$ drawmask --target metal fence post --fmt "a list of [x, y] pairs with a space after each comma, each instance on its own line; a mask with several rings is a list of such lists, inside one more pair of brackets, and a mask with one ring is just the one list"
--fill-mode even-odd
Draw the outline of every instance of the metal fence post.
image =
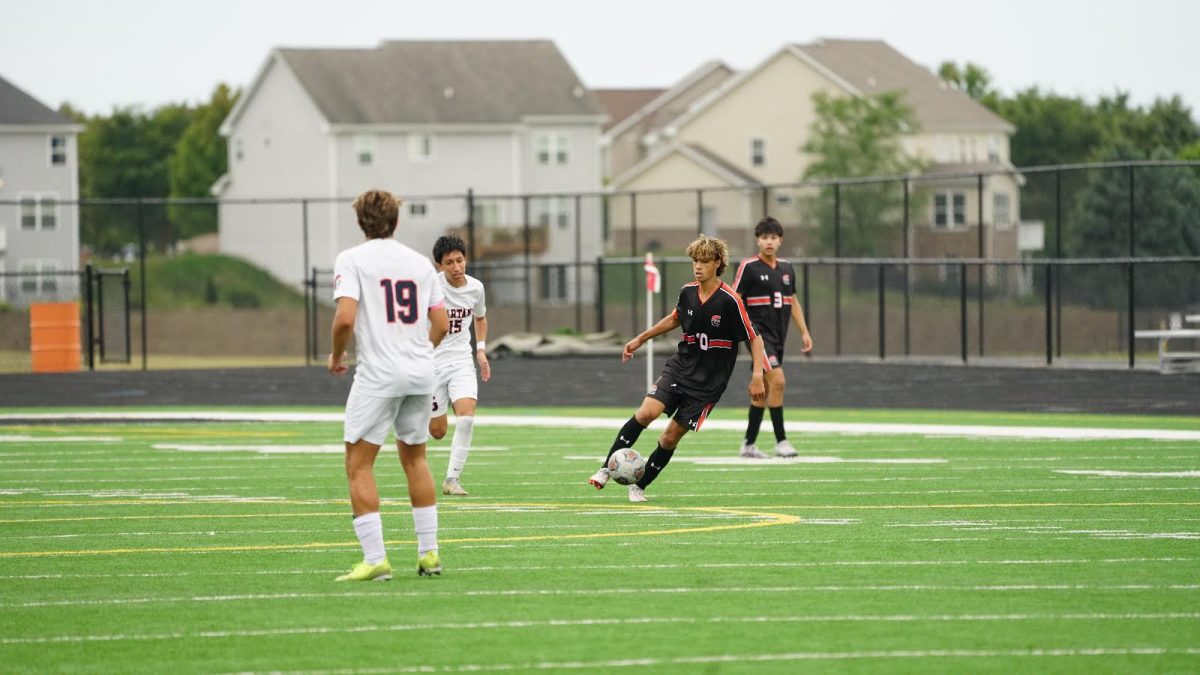
[[575, 236], [575, 315], [576, 331], [582, 333], [583, 329], [582, 324], [582, 252], [581, 243], [582, 229], [581, 222], [582, 218], [581, 201], [581, 195], [577, 194], [574, 197], [576, 231]]
[[802, 290], [803, 306], [802, 308], [805, 313], [806, 323], [811, 334], [813, 323], [813, 313], [810, 307], [810, 302], [809, 263], [805, 262], [802, 266]]
[[696, 224], [697, 222], [697, 236], [704, 234], [703, 227], [704, 226], [703, 219], [703, 191], [697, 188], [696, 193], [697, 217]]
[[523, 224], [523, 259], [525, 288], [524, 289], [524, 324], [525, 332], [532, 332], [532, 307], [531, 284], [532, 277], [531, 270], [531, 238], [530, 213], [530, 199], [529, 195], [522, 195]]
[[[1056, 225], [1055, 240], [1055, 258], [1059, 259], [1063, 258], [1063, 242], [1062, 231], [1063, 227], [1062, 214], [1062, 168], [1055, 169], [1055, 221]], [[1055, 286], [1055, 348], [1057, 356], [1062, 357], [1062, 294], [1061, 269], [1054, 272], [1059, 275], [1058, 282]]]
[[[979, 355], [983, 358], [985, 347], [985, 299], [984, 295], [985, 275], [985, 265], [981, 263], [978, 270], [978, 335]], [[984, 231], [985, 227], [984, 220], [984, 176], [981, 172], [978, 176], [977, 191], [978, 242], [978, 256], [981, 261], [986, 258]]]
[[89, 371], [95, 371], [95, 342], [94, 337], [93, 286], [94, 272], [92, 263], [88, 263], [85, 268], [84, 279], [85, 318], [86, 323], [85, 336], [87, 347], [87, 361]]
[[879, 346], [879, 358], [882, 360], [886, 358], [886, 310], [885, 287], [885, 265], [881, 263], [878, 269], [878, 294]]
[[605, 307], [604, 284], [604, 264], [602, 255], [596, 258], [596, 291], [595, 295], [596, 311], [596, 332], [602, 332], [605, 330]]
[[[308, 199], [302, 199], [301, 203], [302, 209], [303, 258], [302, 276], [306, 276], [310, 266], [309, 217]], [[304, 319], [305, 331], [305, 366], [312, 366], [312, 355], [315, 350], [312, 344], [313, 335], [309, 331], [311, 320], [309, 314], [310, 306], [309, 299], [305, 297], [305, 315]], [[316, 289], [309, 286], [308, 280], [304, 279], [303, 284], [306, 296], [310, 293], [315, 294]]]
[[1045, 324], [1045, 348], [1046, 364], [1051, 365], [1053, 361], [1053, 263], [1046, 263], [1044, 270], [1044, 276]]
[[1127, 288], [1128, 298], [1128, 316], [1126, 336], [1128, 347], [1128, 367], [1132, 370], [1135, 366], [1135, 347], [1134, 338], [1136, 311], [1135, 288], [1135, 263], [1131, 260], [1127, 265], [1127, 278], [1128, 284]]
[[308, 284], [312, 290], [310, 297], [311, 307], [310, 322], [310, 329], [312, 337], [312, 356], [314, 360], [319, 361], [318, 351], [319, 347], [318, 320], [318, 302], [317, 298], [318, 278], [318, 271], [315, 266], [311, 268], [311, 276]]
[[[904, 327], [904, 355], [910, 355], [910, 346], [911, 334], [910, 330], [911, 280], [911, 265], [906, 263], [904, 267], [904, 301], [903, 305]], [[903, 181], [903, 256], [906, 261], [911, 257], [910, 242], [911, 231], [910, 210], [910, 179], [906, 176]]]
[[968, 359], [968, 335], [967, 331], [968, 323], [967, 300], [967, 264], [964, 262], [959, 264], [960, 284], [960, 328], [961, 358], [963, 363], [967, 363]]
[[466, 211], [467, 215], [466, 219], [468, 258], [473, 262], [477, 260], [476, 255], [476, 225], [474, 217], [475, 212], [473, 188], [468, 188], [466, 198]]
[[137, 215], [139, 250], [140, 290], [141, 327], [142, 371], [148, 370], [148, 331], [147, 327], [146, 270], [145, 262], [146, 256], [146, 239], [143, 201], [141, 197], [136, 200], [137, 208]]
[[1129, 243], [1128, 254], [1130, 258], [1135, 257], [1136, 245], [1135, 203], [1135, 167], [1131, 162], [1128, 166], [1129, 181], [1128, 202], [1129, 213], [1128, 222], [1128, 235]]
[[[834, 322], [835, 344], [835, 355], [841, 356], [841, 288], [840, 265], [835, 262], [834, 267], [834, 289], [835, 293]], [[840, 214], [841, 210], [840, 183], [834, 183], [834, 254], [836, 260], [841, 258], [841, 229]]]

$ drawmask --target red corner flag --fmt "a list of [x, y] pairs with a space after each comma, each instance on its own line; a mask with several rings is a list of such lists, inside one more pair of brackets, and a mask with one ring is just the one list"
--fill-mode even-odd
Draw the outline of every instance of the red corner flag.
[[661, 277], [658, 269], [654, 263], [652, 253], [647, 252], [643, 269], [646, 273], [646, 291], [653, 293], [658, 293], [661, 289]]

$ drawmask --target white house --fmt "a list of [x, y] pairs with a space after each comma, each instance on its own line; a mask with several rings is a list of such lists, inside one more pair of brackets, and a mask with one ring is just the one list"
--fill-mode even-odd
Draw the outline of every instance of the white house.
[[[385, 188], [406, 199], [397, 238], [421, 251], [430, 251], [435, 238], [449, 231], [462, 231], [467, 220], [466, 191], [475, 191], [476, 258], [523, 257], [521, 226], [530, 220], [535, 262], [549, 264], [574, 261], [577, 230], [588, 256], [601, 248], [600, 200], [591, 200], [580, 209], [580, 223], [572, 200], [554, 195], [600, 191], [602, 178], [599, 138], [606, 114], [551, 41], [395, 41], [364, 49], [274, 49], [220, 130], [228, 140], [229, 170], [212, 189], [220, 201], [221, 251], [249, 259], [287, 281], [297, 282], [304, 277], [302, 234], [304, 214], [299, 198], [306, 198], [311, 266], [331, 268], [336, 253], [363, 240], [349, 203], [367, 188]], [[567, 296], [568, 288], [549, 283], [551, 294]], [[247, 201], [291, 199], [293, 203], [254, 204]], [[572, 275], [553, 274], [554, 278], [572, 280]], [[526, 201], [513, 195], [535, 195]]]
[[47, 275], [43, 273], [73, 271], [79, 266], [78, 163], [76, 138], [82, 127], [38, 101], [0, 76], [0, 273], [42, 273], [18, 277], [0, 276], [0, 300], [18, 305], [78, 297], [78, 282], [76, 277]]

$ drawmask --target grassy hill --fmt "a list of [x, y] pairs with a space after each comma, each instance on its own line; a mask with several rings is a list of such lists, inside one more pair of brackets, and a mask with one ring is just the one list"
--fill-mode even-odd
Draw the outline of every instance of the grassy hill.
[[[195, 308], [208, 307], [286, 309], [301, 309], [304, 305], [303, 295], [295, 289], [279, 281], [264, 270], [238, 258], [213, 254], [187, 254], [179, 256], [153, 256], [146, 259], [147, 303], [150, 308]], [[131, 277], [131, 303], [136, 305], [140, 286], [138, 265], [132, 262], [129, 266]]]

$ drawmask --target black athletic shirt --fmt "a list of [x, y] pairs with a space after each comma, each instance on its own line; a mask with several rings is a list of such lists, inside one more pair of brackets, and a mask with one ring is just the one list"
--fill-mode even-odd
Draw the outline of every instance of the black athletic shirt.
[[791, 308], [795, 292], [795, 271], [787, 260], [777, 259], [773, 268], [756, 255], [741, 262], [736, 275], [734, 287], [743, 300], [748, 313], [755, 326], [779, 341], [781, 347], [786, 338], [791, 319]]
[[703, 401], [716, 402], [725, 390], [737, 358], [737, 343], [752, 340], [756, 334], [741, 300], [731, 287], [723, 282], [705, 302], [700, 301], [700, 284], [693, 282], [682, 287], [674, 313], [679, 319], [683, 336], [678, 345], [677, 353], [670, 358], [664, 368], [684, 394]]

